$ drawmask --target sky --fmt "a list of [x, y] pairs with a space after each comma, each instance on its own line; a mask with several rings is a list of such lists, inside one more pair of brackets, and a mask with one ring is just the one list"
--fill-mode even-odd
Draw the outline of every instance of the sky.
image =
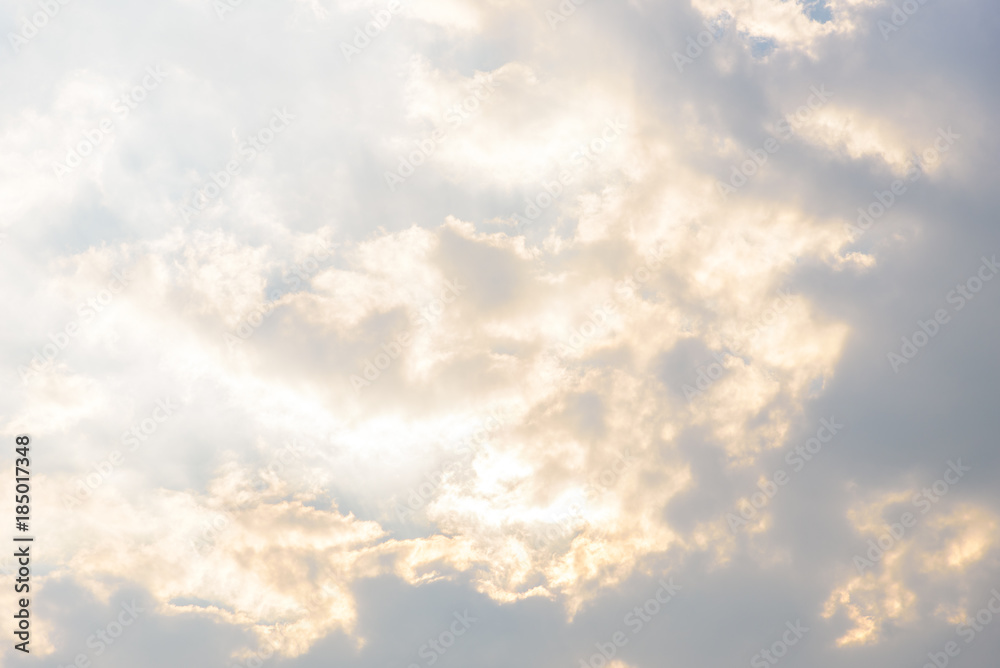
[[[1000, 136], [994, 127], [1000, 13], [990, 0], [534, 0], [166, 0], [0, 0], [0, 298], [7, 323], [0, 331], [2, 516], [31, 541], [29, 645], [6, 623], [0, 665], [64, 667], [582, 668], [992, 666], [1000, 649], [1000, 470], [998, 390]], [[30, 529], [15, 527], [16, 437], [30, 436]], [[14, 588], [18, 568], [13, 541], [0, 559], [4, 615], [25, 608]]]

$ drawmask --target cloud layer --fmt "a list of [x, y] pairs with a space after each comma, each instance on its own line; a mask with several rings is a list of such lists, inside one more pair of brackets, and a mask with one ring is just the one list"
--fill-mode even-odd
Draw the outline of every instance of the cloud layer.
[[268, 6], [220, 0], [141, 6], [105, 0], [88, 3], [4, 2], [0, 114], [3, 297], [11, 326], [2, 331], [4, 436], [32, 435], [35, 622], [29, 658], [4, 645], [0, 661], [70, 666], [81, 655], [96, 665], [589, 666], [922, 665], [956, 641], [949, 660], [979, 667], [998, 651], [989, 607], [1000, 584], [995, 393], [997, 136], [991, 124], [997, 16], [985, 2], [891, 4], [878, 0], [523, 3], [519, 0], [301, 1]]

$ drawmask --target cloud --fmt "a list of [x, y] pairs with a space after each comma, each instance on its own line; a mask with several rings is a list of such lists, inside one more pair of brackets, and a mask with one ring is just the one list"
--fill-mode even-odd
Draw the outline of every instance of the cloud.
[[[5, 61], [0, 121], [3, 295], [10, 325], [0, 334], [9, 383], [0, 392], [5, 435], [32, 434], [39, 615], [32, 648], [44, 661], [72, 662], [96, 624], [108, 625], [131, 598], [149, 610], [106, 656], [107, 663], [185, 663], [188, 644], [214, 661], [245, 664], [263, 651], [275, 665], [440, 665], [578, 665], [624, 628], [610, 667], [748, 662], [798, 620], [812, 629], [787, 659], [818, 667], [918, 661], [984, 605], [997, 578], [995, 456], [995, 294], [987, 284], [901, 369], [886, 359], [995, 249], [993, 89], [986, 85], [996, 49], [982, 4], [923, 5], [886, 41], [877, 26], [895, 10], [879, 1], [532, 4], [497, 2], [309, 3], [268, 7], [177, 3], [149, 15], [116, 2], [65, 6]], [[628, 623], [667, 577], [683, 592], [633, 634]], [[959, 458], [973, 468], [943, 496], [932, 487]], [[15, 33], [37, 8], [9, 7], [2, 21]], [[942, 499], [925, 514], [913, 499], [926, 485]], [[983, 640], [962, 650], [970, 665], [992, 648]], [[844, 426], [816, 451], [824, 419]], [[478, 619], [459, 638], [450, 626], [465, 612]], [[893, 527], [907, 510], [920, 518], [899, 537]]]

